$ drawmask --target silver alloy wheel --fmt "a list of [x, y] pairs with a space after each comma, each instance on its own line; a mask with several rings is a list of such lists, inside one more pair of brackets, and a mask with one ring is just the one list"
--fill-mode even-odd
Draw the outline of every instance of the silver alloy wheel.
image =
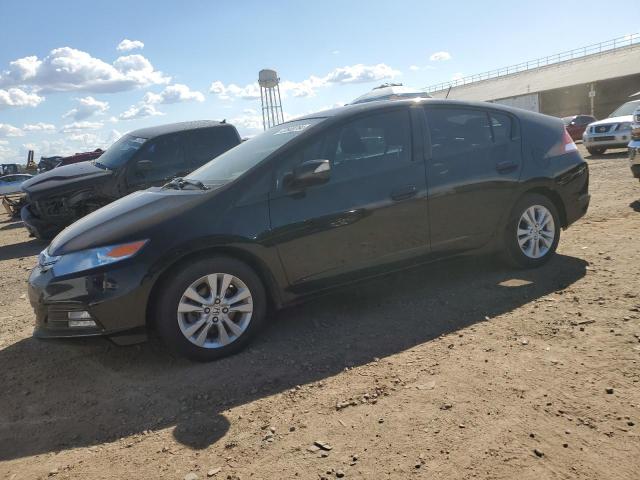
[[517, 230], [517, 238], [520, 249], [527, 257], [534, 259], [542, 258], [548, 253], [552, 246], [555, 238], [555, 226], [552, 213], [546, 207], [539, 205], [534, 205], [527, 208], [520, 218]]
[[244, 282], [231, 274], [223, 273], [213, 273], [197, 279], [184, 291], [179, 303], [177, 313], [177, 320], [181, 331], [188, 340], [199, 347], [210, 349], [221, 348], [235, 341], [245, 332], [251, 320], [253, 309], [253, 300], [250, 290]]

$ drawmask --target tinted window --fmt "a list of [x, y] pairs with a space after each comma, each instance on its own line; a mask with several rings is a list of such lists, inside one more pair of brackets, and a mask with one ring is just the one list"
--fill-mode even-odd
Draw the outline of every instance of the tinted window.
[[351, 121], [339, 127], [332, 128], [318, 135], [305, 146], [288, 155], [280, 169], [278, 178], [304, 161], [322, 159], [330, 160], [331, 166], [331, 181], [342, 181], [396, 168], [402, 163], [410, 161], [411, 141], [411, 127], [408, 110], [402, 110], [373, 115]]
[[494, 142], [496, 144], [503, 144], [509, 142], [514, 137], [513, 124], [511, 117], [505, 114], [495, 112], [491, 112], [490, 115], [492, 129]]
[[188, 135], [189, 161], [193, 167], [199, 167], [233, 147], [239, 143], [238, 137], [235, 131], [232, 127], [217, 127], [213, 128], [196, 130]]
[[432, 153], [435, 158], [482, 149], [492, 144], [492, 134], [487, 114], [483, 111], [460, 108], [433, 108], [427, 110], [427, 117], [431, 138]]
[[142, 173], [139, 177], [145, 181], [153, 182], [172, 178], [177, 175], [185, 175], [187, 168], [182, 147], [180, 135], [170, 135], [151, 140], [144, 144], [136, 158], [137, 161], [143, 160], [147, 160], [151, 161], [151, 169]]

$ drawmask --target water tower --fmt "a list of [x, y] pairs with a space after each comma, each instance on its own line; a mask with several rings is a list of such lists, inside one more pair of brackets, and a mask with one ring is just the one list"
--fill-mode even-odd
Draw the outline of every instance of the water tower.
[[264, 130], [284, 122], [279, 85], [279, 78], [276, 71], [271, 69], [264, 69], [259, 72], [259, 77], [258, 82], [260, 87], [262, 108], [263, 126]]

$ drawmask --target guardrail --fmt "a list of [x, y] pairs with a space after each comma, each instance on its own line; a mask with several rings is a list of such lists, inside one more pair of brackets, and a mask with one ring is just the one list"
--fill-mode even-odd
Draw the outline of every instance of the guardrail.
[[449, 88], [509, 75], [543, 67], [588, 56], [607, 52], [635, 45], [640, 44], [640, 33], [636, 33], [571, 50], [525, 62], [457, 79], [432, 85], [422, 89], [428, 93], [440, 92]]

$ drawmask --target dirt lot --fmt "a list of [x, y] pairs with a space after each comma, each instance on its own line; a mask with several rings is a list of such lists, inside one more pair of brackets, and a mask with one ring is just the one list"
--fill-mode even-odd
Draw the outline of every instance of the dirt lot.
[[[640, 479], [640, 184], [631, 178], [624, 151], [589, 159], [593, 199], [588, 216], [562, 234], [558, 256], [548, 265], [535, 271], [511, 271], [489, 258], [463, 258], [384, 277], [277, 314], [257, 342], [241, 354], [207, 365], [171, 358], [158, 342], [119, 348], [104, 339], [44, 342], [31, 339], [33, 317], [25, 295], [25, 279], [43, 245], [29, 239], [22, 227], [5, 217], [0, 224], [0, 478], [135, 478], [312, 479], [341, 477], [348, 479], [409, 478]], [[320, 441], [327, 450], [312, 446]]]

